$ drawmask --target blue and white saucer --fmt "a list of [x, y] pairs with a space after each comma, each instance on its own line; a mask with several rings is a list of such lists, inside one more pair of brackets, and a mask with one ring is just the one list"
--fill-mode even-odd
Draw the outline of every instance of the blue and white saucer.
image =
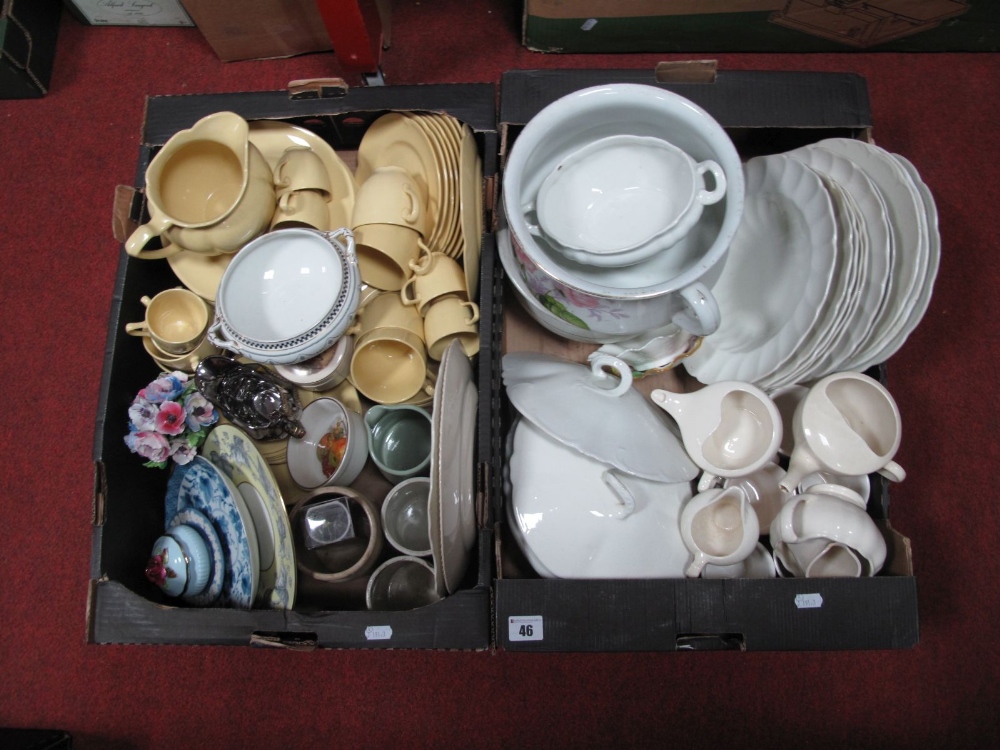
[[168, 484], [166, 511], [168, 519], [184, 509], [193, 509], [201, 512], [210, 519], [221, 541], [225, 557], [225, 581], [219, 602], [223, 606], [248, 609], [252, 607], [257, 591], [260, 567], [257, 540], [252, 518], [239, 492], [225, 474], [203, 457], [197, 456], [188, 464], [176, 468]]

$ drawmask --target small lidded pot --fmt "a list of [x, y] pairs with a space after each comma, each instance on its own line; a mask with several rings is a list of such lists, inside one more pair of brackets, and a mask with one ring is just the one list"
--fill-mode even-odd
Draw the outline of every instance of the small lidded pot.
[[195, 596], [205, 589], [211, 574], [211, 558], [205, 542], [196, 530], [187, 526], [179, 525], [157, 539], [155, 543], [145, 571], [147, 579], [157, 586], [168, 596], [174, 597], [185, 596]]

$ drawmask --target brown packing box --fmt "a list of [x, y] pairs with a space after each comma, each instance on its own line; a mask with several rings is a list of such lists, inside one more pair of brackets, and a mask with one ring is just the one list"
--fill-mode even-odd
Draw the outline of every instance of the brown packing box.
[[[501, 491], [494, 487], [494, 516], [497, 520], [496, 646], [512, 651], [628, 651], [698, 649], [793, 650], [900, 648], [915, 646], [918, 639], [916, 588], [908, 540], [889, 525], [887, 481], [875, 475], [868, 510], [883, 531], [890, 553], [882, 574], [868, 579], [681, 580], [561, 580], [540, 578], [531, 569], [508, 532]], [[715, 77], [710, 64], [664, 65], [656, 73], [639, 71], [510, 71], [502, 78], [500, 118], [501, 168], [523, 125], [548, 103], [575, 90], [606, 82], [656, 83], [660, 80], [697, 79], [698, 83], [674, 83], [664, 86], [700, 104], [726, 128], [743, 157], [783, 151], [830, 136], [871, 139], [871, 121], [865, 81], [854, 74], [759, 72], [721, 72]], [[496, 292], [503, 313], [496, 315], [495, 345], [501, 352], [540, 351], [583, 363], [596, 346], [567, 341], [544, 330], [524, 312], [498, 263]], [[652, 388], [685, 391], [699, 386], [680, 368], [636, 381], [636, 387], [648, 394]], [[514, 414], [511, 405], [500, 397], [494, 413], [494, 459], [502, 464], [505, 433]]]
[[333, 46], [315, 0], [182, 0], [182, 4], [219, 58], [224, 61], [287, 57], [310, 52], [329, 51]]
[[[92, 565], [88, 605], [88, 640], [97, 643], [154, 643], [275, 646], [292, 648], [343, 647], [463, 649], [480, 650], [491, 646], [492, 528], [486, 485], [490, 472], [489, 432], [491, 399], [489, 387], [481, 393], [477, 423], [475, 482], [477, 538], [460, 590], [431, 605], [405, 612], [370, 612], [365, 609], [364, 580], [318, 587], [300, 574], [294, 610], [196, 608], [161, 595], [142, 575], [151, 544], [163, 530], [168, 471], [144, 468], [142, 459], [130, 453], [122, 440], [128, 429], [127, 408], [136, 393], [159, 372], [139, 340], [124, 333], [124, 324], [144, 317], [140, 298], [179, 284], [166, 261], [133, 259], [122, 251], [112, 304], [94, 446], [95, 476]], [[347, 91], [339, 84], [296, 82], [293, 96], [286, 91], [159, 97], [148, 98], [135, 184], [141, 188], [148, 161], [171, 136], [209, 114], [228, 109], [250, 120], [280, 120], [308, 128], [332, 145], [347, 165], [355, 164], [358, 145], [369, 125], [387, 111], [425, 110], [450, 113], [471, 127], [484, 162], [484, 190], [491, 184], [496, 165], [495, 88], [491, 83], [360, 88]], [[494, 367], [490, 345], [493, 267], [490, 253], [483, 262], [480, 277], [481, 351], [472, 364], [477, 382], [490, 383]], [[138, 188], [120, 188], [116, 196], [115, 235], [124, 239], [144, 217], [143, 194]], [[389, 486], [369, 465], [354, 486], [379, 502]], [[381, 560], [392, 556], [388, 544], [384, 546]]]

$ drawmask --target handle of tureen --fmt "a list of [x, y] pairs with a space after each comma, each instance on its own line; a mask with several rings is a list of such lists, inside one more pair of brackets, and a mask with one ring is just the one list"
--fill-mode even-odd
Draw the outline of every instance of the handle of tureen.
[[226, 337], [225, 333], [222, 329], [222, 321], [218, 320], [208, 329], [207, 336], [211, 343], [220, 348], [234, 353], [239, 355], [243, 355], [243, 351], [237, 344]]
[[706, 173], [711, 174], [714, 181], [714, 188], [710, 189], [704, 187], [697, 193], [697, 200], [704, 205], [711, 205], [718, 202], [725, 195], [727, 188], [727, 182], [725, 173], [719, 164], [712, 160], [706, 160], [697, 164], [697, 172], [704, 186], [704, 178]]
[[706, 336], [712, 334], [718, 329], [721, 317], [717, 302], [709, 289], [702, 282], [696, 282], [678, 291], [684, 305], [683, 309], [673, 316], [672, 322], [681, 328], [693, 334], [700, 336]]
[[615, 495], [620, 505], [612, 516], [618, 520], [622, 520], [626, 518], [635, 510], [636, 504], [634, 496], [631, 492], [612, 469], [608, 469], [602, 475], [602, 480], [605, 484]]
[[[609, 396], [619, 397], [628, 391], [631, 387], [633, 378], [631, 369], [627, 363], [617, 357], [609, 355], [590, 356], [591, 369], [594, 380], [603, 389], [599, 392]], [[621, 380], [616, 384], [612, 385], [610, 380], [614, 377], [608, 370], [614, 371]]]

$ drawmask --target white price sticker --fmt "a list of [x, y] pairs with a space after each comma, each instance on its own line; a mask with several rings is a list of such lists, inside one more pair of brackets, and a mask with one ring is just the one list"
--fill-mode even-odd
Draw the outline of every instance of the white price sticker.
[[813, 593], [809, 594], [798, 594], [795, 598], [795, 606], [800, 609], [813, 608], [818, 608], [822, 607], [823, 601], [821, 594], [817, 593]]
[[508, 618], [508, 638], [510, 642], [519, 641], [542, 641], [544, 638], [543, 627], [543, 618], [540, 616], [512, 616]]
[[365, 638], [370, 641], [375, 640], [389, 640], [392, 636], [392, 628], [388, 625], [384, 625], [380, 626], [368, 626], [365, 630]]

